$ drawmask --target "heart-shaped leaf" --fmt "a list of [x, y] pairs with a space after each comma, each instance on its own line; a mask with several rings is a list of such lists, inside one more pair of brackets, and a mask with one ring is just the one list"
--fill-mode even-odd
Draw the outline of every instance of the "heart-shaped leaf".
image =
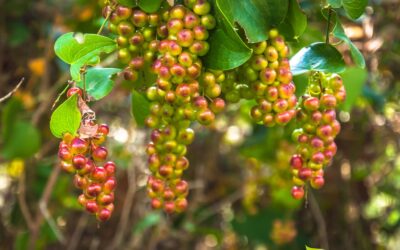
[[228, 35], [225, 31], [221, 29], [217, 29], [210, 37], [208, 41], [210, 44], [210, 50], [205, 57], [204, 61], [207, 67], [208, 68], [218, 70], [227, 70], [235, 68], [243, 64], [248, 60], [249, 60], [252, 54], [252, 50], [247, 47], [239, 38], [233, 38]]
[[157, 11], [160, 7], [163, 1], [164, 0], [140, 0], [138, 6], [144, 11], [148, 13], [152, 13]]
[[81, 114], [78, 107], [78, 98], [77, 93], [69, 98], [64, 102], [52, 113], [50, 121], [50, 129], [52, 133], [55, 137], [61, 138], [64, 133], [68, 133], [75, 134], [80, 126], [81, 118]]
[[[85, 76], [85, 82], [86, 92], [92, 97], [96, 100], [100, 100], [109, 94], [112, 90], [114, 86], [114, 81], [110, 79], [113, 75], [121, 71], [120, 69], [116, 68], [90, 68], [87, 72]], [[80, 88], [84, 88], [82, 80], [76, 83]]]
[[5, 143], [1, 153], [5, 159], [23, 158], [27, 158], [32, 156], [39, 150], [41, 142], [40, 134], [38, 130], [31, 124], [27, 122], [21, 121], [16, 121], [13, 125], [13, 127], [9, 136], [9, 140]]
[[132, 114], [138, 126], [143, 127], [145, 124], [145, 120], [150, 113], [150, 103], [147, 99], [145, 95], [146, 94], [140, 93], [134, 89], [132, 92], [131, 100], [132, 108]]
[[[341, 23], [336, 13], [332, 13], [332, 19], [335, 23], [334, 30], [333, 28], [332, 34], [337, 38], [345, 42], [349, 46], [351, 55], [354, 62], [358, 67], [364, 68], [365, 66], [365, 60], [362, 54], [347, 35], [346, 35]], [[326, 13], [323, 14], [326, 16]]]
[[268, 31], [273, 26], [278, 26], [284, 19], [287, 13], [289, 0], [216, 0], [217, 7], [232, 25], [236, 23], [243, 29], [247, 38], [250, 43], [262, 42], [268, 38]]
[[235, 68], [241, 65], [251, 58], [252, 50], [245, 44], [221, 11], [218, 7], [215, 7], [216, 10], [217, 26], [216, 30], [211, 33], [208, 42], [210, 45], [210, 49], [206, 56], [205, 56], [203, 60], [207, 68], [218, 70], [227, 70]]
[[57, 39], [54, 48], [56, 55], [62, 60], [67, 63], [71, 65], [71, 73], [72, 79], [76, 80], [80, 80], [80, 76], [79, 71], [82, 66], [87, 65], [95, 65], [99, 61], [99, 57], [101, 53], [110, 53], [114, 51], [117, 47], [116, 43], [113, 39], [103, 36], [95, 34], [75, 34], [71, 32], [63, 35]]
[[281, 24], [279, 27], [279, 31], [283, 34], [286, 40], [296, 40], [303, 34], [307, 27], [307, 17], [303, 11], [302, 10], [297, 0], [289, 0], [289, 7], [288, 12], [285, 19]]
[[356, 19], [360, 17], [363, 14], [368, 3], [368, 0], [328, 0], [328, 4], [329, 4], [334, 8], [339, 8], [343, 6], [348, 16], [352, 18], [352, 19]]
[[298, 75], [310, 71], [315, 70], [324, 72], [335, 73], [339, 73], [345, 70], [345, 64], [341, 54], [337, 50], [336, 48], [329, 44], [318, 42], [319, 43], [314, 43], [309, 46], [302, 49], [295, 55], [291, 58], [290, 62], [291, 68], [293, 75]]
[[342, 0], [342, 3], [344, 8], [346, 12], [352, 19], [356, 19], [360, 17], [363, 14], [368, 3], [368, 0]]

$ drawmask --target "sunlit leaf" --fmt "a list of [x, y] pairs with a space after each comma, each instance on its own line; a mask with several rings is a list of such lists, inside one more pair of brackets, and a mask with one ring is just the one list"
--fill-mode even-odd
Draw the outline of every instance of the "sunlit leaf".
[[314, 70], [331, 73], [339, 73], [345, 70], [345, 64], [341, 54], [337, 50], [336, 48], [329, 44], [318, 42], [311, 45], [302, 49], [295, 55], [291, 58], [290, 62], [291, 68], [293, 75], [298, 75], [310, 71]]
[[[112, 90], [114, 86], [114, 82], [111, 78], [113, 75], [121, 71], [120, 69], [116, 68], [90, 68], [87, 72], [85, 76], [85, 80], [86, 90], [88, 94], [96, 100], [99, 100], [108, 95]], [[83, 80], [76, 83], [80, 88], [84, 88]]]
[[217, 6], [216, 8], [216, 15], [218, 23], [216, 30], [211, 33], [208, 42], [210, 45], [210, 50], [204, 58], [205, 65], [210, 69], [221, 70], [227, 70], [235, 68], [241, 65], [251, 58], [252, 50], [245, 44], [237, 33], [232, 25], [223, 14]]
[[52, 133], [55, 137], [61, 138], [64, 133], [68, 133], [75, 134], [80, 126], [81, 118], [81, 114], [78, 107], [78, 96], [75, 94], [69, 98], [58, 107], [53, 113], [50, 120], [50, 129]]
[[260, 42], [266, 40], [268, 37], [268, 31], [271, 27], [279, 25], [284, 19], [288, 10], [289, 0], [243, 0], [239, 1], [235, 0], [217, 0], [217, 5], [231, 24], [237, 24], [244, 30], [246, 37], [250, 43]]
[[114, 51], [117, 47], [116, 43], [113, 39], [103, 36], [95, 34], [75, 34], [71, 32], [63, 35], [57, 39], [54, 48], [56, 55], [62, 60], [67, 63], [71, 65], [71, 75], [74, 80], [80, 80], [79, 70], [82, 66], [87, 65], [93, 65], [97, 64], [100, 58], [101, 53], [110, 53]]

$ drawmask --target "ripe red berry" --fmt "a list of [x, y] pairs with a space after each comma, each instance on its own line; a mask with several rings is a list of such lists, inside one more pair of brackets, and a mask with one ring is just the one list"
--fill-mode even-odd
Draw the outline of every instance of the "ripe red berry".
[[82, 96], [82, 90], [80, 88], [76, 87], [70, 87], [72, 88], [68, 89], [67, 93], [67, 97], [71, 97], [72, 95], [79, 94], [77, 95]]
[[92, 200], [88, 200], [85, 205], [86, 209], [89, 213], [95, 213], [97, 212], [99, 208], [96, 202], [97, 201]]
[[98, 147], [92, 152], [92, 156], [94, 160], [94, 161], [98, 162], [102, 162], [106, 160], [108, 153], [107, 149], [104, 147]]
[[107, 210], [109, 209], [104, 208], [102, 209], [97, 213], [96, 214], [96, 218], [100, 221], [104, 222], [108, 220], [111, 216], [111, 211]]
[[303, 198], [304, 196], [304, 188], [302, 187], [297, 186], [293, 186], [293, 187], [291, 191], [292, 197], [295, 199], [299, 200]]

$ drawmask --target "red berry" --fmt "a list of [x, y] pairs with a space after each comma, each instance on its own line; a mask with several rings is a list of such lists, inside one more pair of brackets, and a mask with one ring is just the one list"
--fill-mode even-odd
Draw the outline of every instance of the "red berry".
[[92, 155], [93, 159], [97, 162], [102, 162], [106, 160], [108, 153], [107, 149], [104, 147], [97, 147], [92, 153]]
[[88, 200], [85, 205], [86, 209], [89, 213], [95, 213], [97, 212], [99, 208], [96, 202], [92, 200]]
[[72, 88], [68, 89], [67, 93], [67, 97], [71, 97], [72, 95], [79, 94], [77, 95], [82, 96], [82, 90], [80, 88], [76, 87], [70, 87]]
[[303, 198], [304, 196], [304, 188], [302, 187], [297, 186], [293, 186], [293, 187], [291, 191], [292, 197], [295, 199], [299, 200]]
[[109, 209], [104, 208], [99, 211], [101, 212], [96, 213], [96, 218], [101, 221], [103, 222], [108, 220], [111, 216], [111, 211], [107, 210]]

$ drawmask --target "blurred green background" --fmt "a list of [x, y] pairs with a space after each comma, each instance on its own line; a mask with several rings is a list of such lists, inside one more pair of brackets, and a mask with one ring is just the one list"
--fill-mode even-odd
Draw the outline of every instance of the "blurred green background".
[[[364, 54], [367, 65], [366, 70], [353, 68], [347, 45], [339, 46], [349, 66], [343, 76], [348, 94], [348, 98], [339, 115], [343, 130], [337, 138], [338, 152], [332, 165], [326, 169], [326, 184], [322, 190], [310, 190], [307, 201], [295, 201], [290, 197], [291, 177], [288, 161], [295, 148], [290, 139], [290, 129], [277, 128], [269, 129], [252, 124], [248, 116], [250, 105], [245, 102], [231, 106], [220, 116], [214, 129], [206, 130], [195, 125], [197, 136], [189, 151], [191, 166], [185, 175], [191, 186], [189, 211], [180, 215], [168, 216], [162, 213], [151, 211], [145, 188], [147, 177], [145, 147], [149, 131], [137, 128], [130, 114], [129, 86], [122, 84], [109, 96], [93, 106], [100, 121], [110, 124], [112, 132], [108, 143], [113, 159], [119, 164], [116, 209], [110, 221], [101, 224], [81, 210], [76, 198], [79, 192], [73, 186], [71, 177], [57, 169], [57, 139], [51, 135], [48, 125], [52, 105], [68, 79], [68, 67], [54, 56], [53, 45], [56, 38], [67, 31], [95, 32], [102, 23], [100, 4], [94, 0], [18, 0], [8, 1], [0, 0], [0, 97], [10, 92], [23, 76], [26, 80], [22, 86], [9, 100], [0, 103], [0, 249], [248, 249], [305, 249], [305, 245], [316, 248], [349, 250], [376, 249], [400, 249], [400, 104], [400, 0], [370, 0], [365, 14], [355, 22], [342, 18], [347, 33]], [[293, 52], [312, 42], [323, 40], [326, 23], [320, 13], [321, 1], [301, 0], [301, 5], [309, 19], [309, 26], [299, 42], [291, 45]], [[294, 78], [299, 90], [307, 78], [301, 76]]]

